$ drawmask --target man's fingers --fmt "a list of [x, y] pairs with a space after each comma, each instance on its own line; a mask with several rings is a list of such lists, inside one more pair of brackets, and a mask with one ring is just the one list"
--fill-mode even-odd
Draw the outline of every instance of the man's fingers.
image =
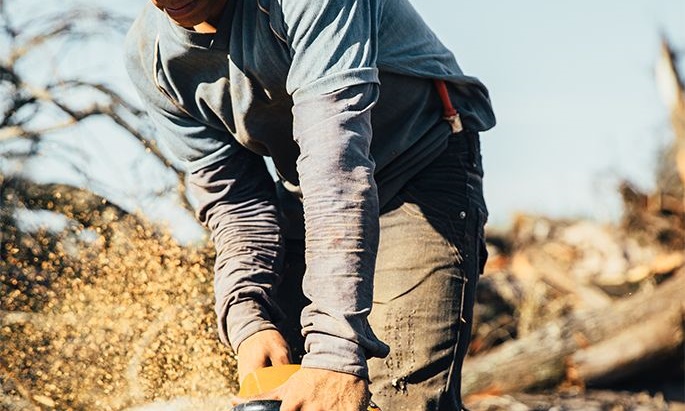
[[264, 330], [254, 334], [243, 341], [238, 348], [238, 368], [239, 378], [241, 382], [250, 373], [260, 368], [272, 365], [281, 365], [291, 363], [288, 344], [277, 330]]
[[238, 369], [239, 379], [241, 383], [247, 375], [257, 369], [265, 367], [269, 365], [269, 359], [265, 357], [258, 357], [252, 358], [244, 359], [238, 363]]
[[288, 399], [281, 404], [279, 411], [299, 411], [302, 409], [303, 403], [302, 399], [301, 399], [294, 401], [288, 401]]
[[276, 350], [272, 353], [270, 357], [271, 365], [284, 365], [289, 364], [291, 363], [290, 354], [288, 350], [284, 350]]

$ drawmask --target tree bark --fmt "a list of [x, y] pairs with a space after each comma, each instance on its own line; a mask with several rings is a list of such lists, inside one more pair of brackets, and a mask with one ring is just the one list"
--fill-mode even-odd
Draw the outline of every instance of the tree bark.
[[569, 372], [581, 381], [592, 384], [609, 384], [640, 371], [661, 360], [674, 357], [683, 343], [683, 314], [685, 310], [681, 301], [680, 307], [674, 305], [670, 311], [659, 314], [628, 328], [614, 337], [579, 351], [572, 355], [569, 361]]
[[657, 84], [670, 111], [673, 130], [675, 135], [674, 150], [674, 157], [676, 169], [681, 183], [681, 188], [685, 188], [685, 89], [682, 76], [676, 63], [676, 54], [672, 47], [666, 39], [662, 39], [661, 56], [657, 64]]
[[[646, 324], [659, 319], [667, 312], [673, 315], [668, 318], [675, 318], [678, 313], [682, 314], [685, 291], [685, 268], [681, 268], [672, 278], [664, 282], [652, 291], [645, 291], [613, 303], [610, 307], [583, 312], [573, 313], [562, 319], [551, 322], [523, 338], [505, 343], [483, 355], [468, 359], [464, 365], [462, 384], [462, 391], [465, 395], [484, 394], [496, 394], [519, 391], [535, 387], [553, 385], [561, 382], [568, 376], [573, 377], [573, 368], [568, 367], [572, 363], [574, 353], [605, 342], [620, 334], [625, 330], [638, 324]], [[589, 366], [585, 367], [585, 376], [593, 376]], [[580, 353], [576, 360], [583, 359]]]

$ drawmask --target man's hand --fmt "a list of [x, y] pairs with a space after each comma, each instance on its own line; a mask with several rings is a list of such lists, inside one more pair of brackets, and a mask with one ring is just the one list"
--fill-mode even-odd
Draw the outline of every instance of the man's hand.
[[259, 368], [274, 365], [290, 364], [289, 349], [288, 345], [280, 333], [275, 330], [265, 330], [256, 333], [244, 340], [238, 347], [238, 367], [239, 381], [242, 382], [245, 376]]
[[367, 381], [354, 375], [321, 369], [302, 368], [291, 376], [284, 384], [275, 390], [256, 397], [248, 398], [241, 398], [235, 397], [232, 401], [233, 405], [252, 400], [265, 399], [275, 399], [283, 401], [279, 411], [366, 411], [370, 397]]

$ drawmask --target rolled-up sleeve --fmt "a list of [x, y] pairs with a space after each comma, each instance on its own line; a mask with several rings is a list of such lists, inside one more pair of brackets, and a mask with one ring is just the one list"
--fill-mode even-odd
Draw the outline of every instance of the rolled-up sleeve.
[[374, 1], [318, 1], [282, 0], [287, 37], [294, 58], [287, 85], [294, 102], [294, 137], [301, 151], [297, 164], [304, 204], [306, 239], [306, 270], [303, 286], [305, 294], [311, 301], [301, 315], [307, 353], [301, 364], [306, 367], [332, 369], [368, 378], [366, 358], [387, 356], [389, 348], [375, 337], [367, 321], [372, 302], [374, 269], [379, 235], [378, 196], [374, 178], [374, 163], [370, 155], [372, 132], [370, 115], [379, 93], [376, 63], [376, 31], [378, 11]]

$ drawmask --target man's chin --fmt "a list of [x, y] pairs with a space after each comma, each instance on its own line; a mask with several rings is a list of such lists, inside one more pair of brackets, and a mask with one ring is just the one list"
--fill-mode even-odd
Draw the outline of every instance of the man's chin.
[[176, 19], [169, 16], [168, 16], [171, 21], [176, 25], [183, 28], [191, 30], [202, 22], [196, 22], [192, 20], [184, 19]]

